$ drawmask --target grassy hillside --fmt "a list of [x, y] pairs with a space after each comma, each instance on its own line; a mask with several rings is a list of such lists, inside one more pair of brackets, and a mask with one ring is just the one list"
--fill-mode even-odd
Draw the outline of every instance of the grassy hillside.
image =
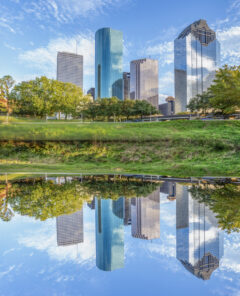
[[53, 140], [58, 141], [70, 141], [74, 140], [81, 141], [118, 141], [135, 142], [167, 140], [201, 139], [205, 141], [221, 140], [235, 142], [240, 141], [240, 121], [197, 121], [179, 121], [163, 122], [141, 123], [62, 123], [64, 122], [47, 123], [43, 122], [0, 124], [0, 139], [3, 140], [37, 141], [41, 140], [45, 141], [49, 141]]
[[0, 125], [0, 137], [2, 141], [0, 145], [0, 172], [72, 172], [125, 173], [170, 175], [183, 177], [194, 176], [240, 176], [240, 122], [234, 121], [215, 121], [211, 122], [193, 121], [176, 121], [178, 122], [113, 124], [103, 123], [83, 124], [69, 123], [63, 124], [59, 123], [45, 124], [41, 123], [33, 124], [20, 124]]

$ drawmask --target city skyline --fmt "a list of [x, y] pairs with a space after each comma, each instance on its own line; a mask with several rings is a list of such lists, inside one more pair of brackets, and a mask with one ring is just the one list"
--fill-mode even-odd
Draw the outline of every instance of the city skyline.
[[[0, 47], [1, 55], [0, 75], [11, 74], [17, 81], [26, 80], [37, 76], [46, 75], [50, 78], [54, 78], [56, 66], [56, 51], [67, 51], [84, 55], [84, 70], [85, 74], [84, 91], [94, 86], [94, 34], [97, 29], [103, 27], [112, 27], [124, 32], [124, 58], [123, 71], [129, 71], [129, 64], [131, 60], [149, 57], [158, 59], [160, 67], [159, 80], [160, 103], [169, 95], [174, 96], [173, 71], [173, 41], [185, 27], [199, 19], [206, 19], [210, 27], [215, 30], [222, 47], [222, 63], [239, 64], [239, 46], [240, 28], [237, 16], [239, 7], [237, 1], [218, 1], [214, 0], [210, 3], [204, 0], [198, 10], [194, 10], [194, 5], [186, 2], [181, 4], [177, 1], [156, 4], [151, 1], [147, 4], [142, 1], [123, 1], [122, 5], [114, 1], [108, 4], [105, 0], [98, 2], [91, 0], [91, 5], [86, 6], [82, 3], [65, 6], [58, 0], [54, 1], [56, 11], [51, 5], [47, 6], [46, 1], [33, 5], [37, 1], [32, 1], [28, 8], [26, 0], [12, 1], [3, 0], [0, 5], [2, 13], [0, 24], [3, 43]], [[134, 24], [132, 14], [138, 10], [139, 19]], [[140, 20], [143, 16], [145, 21], [143, 25]], [[90, 19], [86, 25], [86, 18]], [[104, 8], [104, 20], [103, 16], [103, 6]], [[31, 20], [31, 26], [28, 25]], [[153, 17], [157, 14], [157, 18]]]

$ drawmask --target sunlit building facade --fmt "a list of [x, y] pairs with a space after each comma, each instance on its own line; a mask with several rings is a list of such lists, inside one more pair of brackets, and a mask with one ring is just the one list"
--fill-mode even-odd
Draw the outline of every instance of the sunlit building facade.
[[133, 237], [142, 239], [149, 240], [160, 238], [160, 188], [159, 188], [147, 197], [137, 198], [133, 198], [131, 201], [131, 231]]
[[174, 46], [175, 81], [175, 112], [177, 113], [187, 111], [186, 107], [190, 100], [198, 94], [201, 94], [208, 89], [214, 80], [215, 74], [220, 62], [220, 45], [216, 38], [216, 33], [210, 29], [206, 21], [204, 20], [200, 20], [195, 22], [186, 28], [178, 37], [175, 41]]
[[96, 264], [99, 269], [105, 271], [111, 271], [125, 267], [124, 266], [124, 225], [123, 221], [124, 213], [124, 200], [125, 199], [121, 198], [117, 201], [109, 199], [105, 200], [95, 198], [95, 222], [96, 244]]
[[96, 32], [95, 37], [95, 98], [109, 98], [115, 96], [121, 100], [123, 99], [123, 60], [123, 36], [122, 32], [108, 28], [102, 28]]
[[151, 104], [158, 109], [159, 101], [159, 89], [158, 84], [159, 67], [158, 60], [150, 59], [142, 59], [138, 60], [131, 61], [130, 68], [130, 99], [135, 100], [143, 100], [147, 101]]
[[179, 186], [177, 191], [176, 210], [176, 232], [177, 258], [187, 270], [197, 277], [206, 280], [210, 279], [211, 275], [219, 266], [219, 262], [223, 255], [223, 235], [220, 229], [219, 231], [217, 220], [214, 214], [204, 203], [199, 203], [195, 198], [194, 200], [188, 190], [188, 186]]
[[130, 72], [124, 72], [123, 75], [123, 90], [124, 100], [130, 99]]
[[57, 57], [57, 80], [63, 82], [67, 82], [72, 83], [83, 89], [83, 56], [77, 54], [65, 52], [58, 52]]

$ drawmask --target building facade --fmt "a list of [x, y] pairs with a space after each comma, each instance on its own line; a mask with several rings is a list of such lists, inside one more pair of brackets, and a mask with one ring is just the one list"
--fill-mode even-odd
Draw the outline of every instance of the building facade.
[[90, 88], [87, 92], [87, 94], [91, 96], [93, 99], [94, 101], [95, 97], [95, 88]]
[[160, 188], [159, 188], [147, 197], [139, 198], [133, 198], [131, 201], [131, 231], [133, 237], [142, 239], [149, 240], [160, 238]]
[[195, 97], [197, 94], [201, 94], [208, 89], [214, 80], [215, 74], [220, 62], [220, 45], [216, 38], [216, 33], [210, 29], [205, 20], [200, 20], [195, 22], [186, 28], [177, 38], [174, 43], [174, 56], [175, 78], [175, 90], [176, 106], [175, 104], [176, 113], [187, 111], [186, 105], [187, 106], [191, 98]]
[[122, 68], [123, 60], [123, 36], [122, 32], [108, 28], [102, 28], [96, 32], [95, 37], [95, 99], [100, 98], [109, 98], [115, 96], [122, 101], [123, 98], [123, 72]]
[[73, 214], [59, 216], [56, 218], [57, 232], [57, 242], [58, 246], [65, 246], [77, 244], [81, 243], [84, 241], [83, 222], [83, 209]]
[[162, 104], [159, 105], [159, 110], [162, 115], [166, 116], [170, 116], [175, 114], [175, 98], [171, 97], [167, 97], [166, 99], [166, 103]]
[[219, 266], [219, 262], [223, 255], [223, 236], [221, 231], [218, 227], [217, 219], [214, 214], [204, 203], [200, 203], [195, 199], [193, 199], [186, 186], [177, 187], [176, 214], [176, 236], [177, 258], [187, 270], [197, 277], [206, 280], [210, 279], [211, 275]]
[[65, 52], [58, 52], [57, 57], [57, 80], [63, 82], [67, 82], [72, 83], [83, 89], [83, 56], [77, 54]]
[[133, 100], [146, 100], [151, 104], [158, 109], [159, 101], [158, 75], [159, 71], [158, 60], [148, 59], [142, 59], [138, 60], [131, 61], [130, 68], [130, 98]]
[[105, 271], [111, 271], [125, 267], [124, 266], [124, 225], [123, 221], [124, 211], [124, 199], [122, 198], [116, 201], [110, 199], [106, 200], [95, 198], [95, 222], [96, 244], [96, 264], [99, 269]]
[[130, 99], [130, 72], [124, 72], [123, 75], [123, 90], [124, 100]]

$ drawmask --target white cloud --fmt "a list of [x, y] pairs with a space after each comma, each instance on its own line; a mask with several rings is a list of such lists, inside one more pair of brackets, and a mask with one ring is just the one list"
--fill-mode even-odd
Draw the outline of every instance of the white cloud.
[[95, 14], [101, 14], [105, 12], [109, 8], [121, 4], [127, 1], [113, 0], [54, 0], [34, 0], [29, 3], [28, 1], [24, 7], [24, 11], [29, 14], [33, 14], [36, 18], [40, 20], [53, 18], [61, 23], [65, 23], [72, 22], [75, 18], [80, 16], [84, 17], [88, 17]]
[[146, 48], [144, 49], [145, 55], [149, 56], [153, 56], [158, 58], [161, 66], [172, 64], [174, 60], [174, 49], [173, 42], [171, 41], [169, 42], [162, 42], [156, 45], [150, 45]]
[[72, 52], [76, 53], [76, 42], [77, 44], [77, 50], [78, 54], [82, 54], [84, 57], [84, 75], [93, 75], [94, 71], [94, 57], [95, 53], [94, 40], [93, 34], [89, 32], [89, 35], [77, 35], [72, 37], [60, 38], [55, 39], [50, 41], [45, 47], [40, 47], [33, 50], [29, 50], [20, 54], [19, 56], [19, 60], [28, 66], [35, 69], [39, 71], [39, 75], [45, 75], [52, 78], [56, 78], [56, 70], [57, 52], [60, 51]]
[[55, 220], [51, 220], [46, 222], [41, 228], [33, 233], [31, 233], [27, 236], [21, 237], [18, 240], [19, 244], [29, 248], [35, 249], [39, 251], [43, 251], [47, 252], [50, 258], [56, 260], [65, 262], [70, 261], [83, 265], [87, 264], [90, 268], [91, 267], [95, 266], [95, 242], [94, 229], [92, 223], [84, 223], [84, 243], [79, 244], [70, 246], [62, 247], [58, 247], [57, 244]]
[[8, 274], [13, 270], [14, 270], [15, 266], [16, 265], [11, 265], [13, 266], [9, 266], [9, 268], [5, 271], [0, 272], [0, 279], [4, 276]]
[[229, 28], [220, 30], [217, 32], [218, 40], [220, 41], [221, 47], [221, 56], [222, 64], [226, 64], [225, 63], [233, 65], [234, 64], [240, 64], [240, 26], [234, 26]]

